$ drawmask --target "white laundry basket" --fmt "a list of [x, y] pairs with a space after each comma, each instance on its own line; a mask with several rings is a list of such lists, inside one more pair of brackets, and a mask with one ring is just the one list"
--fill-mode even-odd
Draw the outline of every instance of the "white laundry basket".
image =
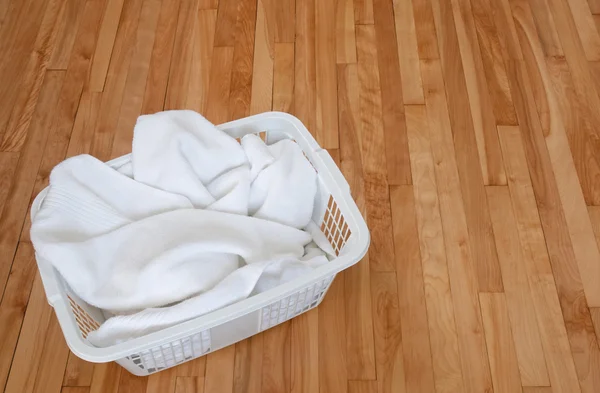
[[[68, 345], [75, 355], [90, 362], [104, 362], [115, 361], [133, 374], [141, 376], [149, 375], [204, 355], [249, 337], [292, 318], [317, 306], [322, 300], [336, 274], [342, 270], [358, 262], [365, 254], [369, 245], [369, 233], [365, 222], [351, 196], [348, 184], [327, 151], [321, 148], [301, 122], [291, 115], [277, 112], [269, 112], [230, 122], [217, 127], [237, 139], [251, 132], [260, 135], [269, 144], [285, 138], [296, 140], [318, 173], [319, 182], [317, 199], [313, 220], [319, 224], [337, 254], [336, 258], [311, 273], [287, 283], [234, 304], [169, 328], [119, 344], [103, 348], [93, 347], [86, 338], [90, 331], [96, 330], [105, 319], [101, 310], [87, 304], [74, 294], [52, 265], [36, 255], [38, 266], [49, 303], [54, 309]], [[36, 215], [48, 190], [44, 190], [35, 199], [32, 206], [32, 216]], [[118, 167], [130, 161], [130, 154], [108, 162], [112, 167]]]

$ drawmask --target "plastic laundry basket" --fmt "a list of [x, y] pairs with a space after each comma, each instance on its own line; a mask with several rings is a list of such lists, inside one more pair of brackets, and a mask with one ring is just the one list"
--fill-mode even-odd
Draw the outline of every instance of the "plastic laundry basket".
[[[318, 173], [318, 191], [313, 220], [319, 224], [336, 253], [338, 258], [308, 274], [282, 285], [239, 302], [180, 324], [119, 344], [103, 348], [94, 347], [86, 339], [87, 335], [98, 327], [105, 319], [101, 310], [89, 305], [76, 296], [49, 262], [36, 255], [38, 265], [48, 301], [54, 309], [68, 345], [74, 354], [89, 362], [104, 362], [115, 361], [133, 374], [142, 376], [151, 374], [196, 358], [237, 342], [288, 320], [317, 306], [322, 300], [336, 274], [342, 270], [358, 262], [365, 254], [369, 245], [369, 233], [365, 222], [351, 196], [348, 184], [326, 150], [322, 149], [299, 120], [287, 113], [269, 112], [227, 123], [217, 127], [237, 139], [249, 133], [258, 134], [270, 144], [282, 139], [293, 139], [301, 148]], [[47, 190], [43, 190], [35, 199], [32, 206], [32, 216], [36, 214], [43, 203]], [[108, 162], [112, 167], [118, 167], [130, 161], [130, 154]]]

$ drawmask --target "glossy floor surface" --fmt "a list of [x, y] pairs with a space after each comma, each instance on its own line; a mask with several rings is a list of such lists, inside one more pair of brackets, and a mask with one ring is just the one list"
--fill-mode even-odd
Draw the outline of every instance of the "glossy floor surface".
[[[597, 241], [600, 234], [600, 20], [600, 0], [0, 0], [0, 390], [12, 393], [168, 393], [215, 392], [596, 393], [600, 392], [600, 254]], [[41, 286], [28, 233], [28, 208], [31, 200], [47, 183], [50, 169], [66, 157], [87, 152], [103, 160], [129, 153], [133, 126], [138, 114], [178, 108], [195, 109], [217, 123], [269, 110], [287, 111], [299, 117], [338, 162], [371, 229], [372, 244], [367, 258], [337, 277], [321, 307], [241, 343], [148, 378], [134, 377], [113, 364], [91, 365], [70, 354]]]

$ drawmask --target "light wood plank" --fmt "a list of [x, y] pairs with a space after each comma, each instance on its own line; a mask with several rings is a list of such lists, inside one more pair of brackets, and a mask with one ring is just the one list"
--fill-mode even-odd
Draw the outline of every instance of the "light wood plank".
[[[269, 31], [269, 27], [267, 21], [267, 14], [265, 9], [264, 0], [258, 0], [257, 9], [255, 41], [251, 99], [250, 110], [250, 114], [255, 114], [271, 110], [273, 103], [274, 77], [274, 64], [277, 55], [275, 44]], [[291, 62], [293, 63], [293, 53]]]
[[41, 365], [40, 361], [42, 356], [46, 334], [53, 312], [47, 301], [41, 280], [38, 273], [36, 274], [16, 349], [12, 361], [11, 370], [6, 383], [4, 392], [9, 393], [29, 393], [33, 392], [36, 376]]
[[374, 22], [374, 9], [373, 0], [354, 0], [354, 21], [356, 25], [360, 25], [373, 24]]
[[260, 334], [235, 344], [235, 360], [233, 380], [233, 393], [258, 393], [262, 392], [263, 356], [263, 335]]
[[119, 392], [136, 393], [145, 393], [146, 391], [148, 378], [135, 376], [127, 372], [122, 372], [119, 382]]
[[354, 13], [353, 0], [339, 0], [336, 4], [336, 39], [335, 43], [336, 47], [336, 61], [338, 64], [351, 63], [356, 63], [356, 43], [355, 36]]
[[[581, 392], [564, 322], [562, 316], [557, 292], [548, 255], [547, 246], [541, 224], [521, 138], [522, 129], [529, 126], [530, 118], [524, 112], [524, 102], [518, 89], [514, 93], [515, 104], [521, 127], [504, 127], [499, 134], [508, 176], [510, 193], [524, 259], [523, 265], [526, 269], [539, 328], [541, 341], [544, 351], [549, 377], [555, 392]], [[512, 84], [513, 74], [522, 71], [523, 63], [510, 65], [511, 87], [516, 87], [518, 82]], [[530, 109], [527, 113], [536, 110], [529, 105]], [[521, 71], [516, 71], [517, 66]]]
[[[584, 50], [585, 55], [588, 60], [595, 61], [600, 60], [600, 37], [596, 28], [590, 9], [586, 0], [567, 0], [568, 6], [570, 9], [575, 27]], [[568, 18], [568, 15], [563, 16]]]
[[[0, 151], [20, 151], [24, 144], [28, 130], [42, 86], [46, 69], [55, 44], [58, 27], [57, 22], [62, 9], [67, 6], [66, 2], [56, 1], [48, 1], [42, 22], [36, 37], [33, 49], [28, 57], [28, 61], [24, 64], [23, 75], [19, 85], [19, 90], [12, 99], [11, 103], [13, 107], [9, 120], [4, 130], [0, 124], [0, 129], [3, 136]], [[10, 88], [7, 81], [6, 91]]]
[[546, 56], [564, 56], [558, 32], [551, 12], [548, 6], [548, 0], [531, 0], [529, 3], [535, 24], [537, 28], [537, 35], [540, 43]]
[[331, 1], [316, 1], [315, 6], [315, 50], [316, 72], [316, 137], [321, 147], [329, 149], [339, 149], [337, 94], [336, 61], [336, 3]]
[[[435, 167], [443, 232], [445, 241], [449, 276], [451, 286], [464, 382], [467, 391], [483, 391], [492, 389], [488, 361], [482, 329], [477, 293], [477, 276], [474, 261], [478, 254], [471, 254], [471, 245], [480, 239], [471, 235], [467, 228], [468, 216], [465, 211], [469, 198], [461, 190], [458, 172], [461, 164], [457, 162], [464, 152], [454, 150], [448, 107], [455, 111], [457, 107], [447, 106], [444, 92], [440, 61], [431, 62], [422, 62], [421, 67], [423, 74], [426, 104], [429, 121], [432, 153], [434, 160], [438, 163]], [[454, 138], [455, 142], [458, 134], [455, 129]], [[477, 185], [468, 184], [472, 187], [477, 187]], [[478, 167], [472, 163], [470, 167]]]
[[233, 47], [215, 47], [213, 53], [210, 76], [209, 90], [205, 117], [216, 125], [228, 121], [228, 113], [231, 75], [233, 64]]
[[517, 363], [517, 359], [508, 313], [506, 301], [504, 294], [480, 293], [480, 301], [485, 334], [490, 362], [491, 371], [495, 392], [520, 393], [522, 391]]
[[187, 99], [190, 82], [192, 63], [192, 58], [194, 51], [196, 33], [195, 35], [196, 26], [199, 21], [197, 17], [198, 11], [198, 2], [193, 0], [182, 0], [179, 11], [179, 16], [177, 20], [177, 27], [172, 52], [172, 58], [177, 61], [171, 61], [168, 82], [164, 104], [164, 109], [171, 110], [184, 108]]
[[319, 391], [319, 368], [318, 311], [314, 309], [294, 318], [291, 323], [291, 393], [310, 393]]
[[502, 55], [502, 50], [497, 27], [494, 20], [494, 10], [490, 0], [471, 1], [475, 27], [479, 41], [480, 50], [489, 93], [491, 98], [495, 117], [497, 124], [506, 125], [516, 125], [517, 121], [505, 67]]
[[[354, 317], [346, 319], [347, 371], [348, 379], [375, 379], [376, 375], [371, 304], [370, 275], [369, 258], [367, 256], [344, 272], [346, 314]], [[352, 64], [338, 66], [338, 100], [340, 132], [340, 143], [341, 169], [350, 186], [353, 197], [362, 214], [366, 216], [366, 203], [361, 148], [361, 126], [359, 116], [359, 86], [357, 65]]]
[[335, 279], [328, 290], [327, 294], [318, 309], [319, 337], [319, 384], [320, 392], [326, 393], [329, 392], [333, 393], [338, 392], [342, 393], [347, 392], [347, 382], [348, 378], [346, 356], [346, 322], [347, 318], [345, 310], [345, 278], [344, 274], [337, 274]]
[[[483, 67], [483, 63], [480, 51], [470, 0], [451, 0], [457, 39], [464, 70], [464, 75], [475, 135], [484, 185], [506, 185], [506, 179], [496, 129], [496, 121]], [[490, 280], [485, 287], [481, 288], [482, 291], [497, 291], [501, 289], [501, 284]], [[450, 73], [446, 78], [453, 77]]]
[[[417, 292], [424, 291], [428, 319], [422, 315], [419, 330], [423, 333], [429, 332], [429, 339], [431, 343], [431, 356], [425, 351], [422, 355], [426, 365], [428, 360], [433, 366], [435, 381], [437, 392], [456, 392], [465, 390], [460, 365], [460, 358], [454, 308], [452, 298], [440, 211], [435, 169], [431, 146], [430, 128], [428, 122], [428, 112], [431, 112], [431, 130], [437, 133], [444, 124], [439, 122], [441, 107], [440, 92], [426, 92], [427, 108], [420, 106], [406, 106], [408, 138], [414, 183], [414, 207], [409, 206], [410, 198], [398, 188], [392, 189], [392, 202], [394, 218], [394, 233], [397, 249], [402, 250], [411, 244], [406, 240], [415, 235], [409, 232], [411, 216], [416, 216], [416, 222], [422, 267], [421, 289], [416, 282], [412, 284]], [[428, 76], [429, 65], [424, 64], [424, 81]], [[408, 254], [404, 252], [397, 253], [397, 257]], [[400, 222], [406, 223], [397, 231]], [[404, 302], [414, 302], [413, 298]], [[426, 342], [423, 347], [429, 349]], [[428, 323], [428, 328], [422, 323]], [[409, 280], [407, 276], [403, 281]]]
[[413, 7], [412, 0], [393, 0], [393, 6], [397, 44], [398, 57], [402, 82], [403, 104], [424, 104], [424, 100], [421, 77], [419, 59], [415, 22], [413, 15]]
[[264, 0], [267, 13], [267, 21], [272, 38], [275, 43], [291, 43], [295, 42], [296, 21], [296, 7], [295, 0]]
[[81, 15], [84, 8], [85, 2], [77, 0], [66, 1], [57, 22], [56, 42], [48, 62], [48, 69], [66, 69], [68, 65], [78, 29], [81, 21]]
[[[177, 377], [177, 369], [183, 366], [178, 366], [178, 367], [169, 369], [150, 375], [148, 378], [146, 393], [175, 393], [175, 389]], [[201, 388], [204, 389], [203, 383]]]
[[374, 272], [371, 276], [371, 284], [372, 298], [377, 371], [378, 392], [387, 393], [396, 392], [401, 393], [406, 391], [402, 338], [400, 322], [399, 304], [396, 277], [395, 272]]
[[103, 91], [111, 57], [116, 37], [120, 19], [123, 8], [124, 0], [107, 0], [106, 7], [103, 14], [101, 26], [98, 35], [97, 44], [93, 56], [93, 60], [91, 69], [89, 87], [90, 91]]
[[175, 393], [202, 393], [204, 388], [204, 378], [200, 377], [177, 377], [176, 380]]
[[523, 393], [552, 393], [552, 389], [553, 388], [544, 386], [542, 387], [523, 387]]
[[204, 390], [205, 393], [228, 393], [233, 391], [233, 387], [235, 350], [235, 346], [232, 345], [216, 352], [210, 353], [207, 357]]
[[170, 72], [171, 58], [174, 47], [173, 43], [175, 38], [180, 4], [181, 0], [162, 0], [160, 15], [156, 30], [155, 37], [143, 101], [141, 112], [144, 114], [149, 114], [157, 112], [163, 109], [165, 101], [165, 93], [167, 89], [167, 85]]
[[[378, 83], [381, 100], [381, 109], [383, 125], [385, 152], [385, 159], [387, 166], [387, 179], [389, 184], [396, 185], [411, 184], [410, 160], [408, 154], [408, 149], [404, 111], [402, 99], [403, 93], [395, 29], [394, 12], [392, 0], [374, 0], [375, 37], [363, 34], [362, 45], [368, 42], [372, 45], [374, 39], [376, 50], [367, 50], [362, 49], [362, 53], [377, 57], [378, 76], [375, 72], [372, 78], [372, 84]], [[361, 56], [361, 42], [358, 42], [359, 60]], [[363, 29], [368, 32], [368, 28]]]
[[315, 6], [314, 1], [306, 0], [296, 0], [296, 31], [295, 52], [294, 105], [293, 111], [294, 115], [300, 119], [311, 133], [315, 136], [316, 130], [316, 84], [315, 43]]
[[252, 87], [253, 59], [254, 51], [256, 15], [257, 11], [257, 0], [242, 0], [238, 2], [238, 17], [235, 29], [235, 38], [233, 60], [234, 65], [231, 78], [229, 109], [229, 120], [234, 120], [248, 116], [250, 112], [250, 106]]
[[272, 107], [274, 111], [290, 112], [293, 111], [294, 83], [295, 70], [294, 69], [294, 44], [285, 43], [275, 44], [274, 49], [273, 80], [273, 100]]
[[[92, 379], [92, 383], [90, 389], [90, 393], [117, 393], [121, 374], [128, 373], [122, 367], [112, 361], [111, 363], [96, 364], [94, 367], [94, 371]], [[149, 378], [148, 386], [150, 386], [150, 382], [155, 378]]]
[[289, 392], [291, 387], [291, 360], [290, 356], [291, 352], [290, 342], [291, 322], [285, 322], [268, 330], [263, 333], [263, 349], [262, 388], [265, 393]]
[[68, 354], [68, 359], [62, 383], [63, 386], [79, 387], [83, 386], [88, 387], [91, 385], [94, 368], [94, 364], [83, 360], [78, 357], [71, 352]]
[[117, 122], [112, 146], [111, 159], [130, 153], [133, 136], [133, 130], [137, 119], [141, 112], [152, 52], [161, 4], [161, 0], [145, 0], [142, 6], [132, 57], [129, 67], [123, 93], [123, 97]]
[[52, 315], [50, 319], [50, 323], [44, 341], [43, 350], [40, 361], [40, 366], [35, 378], [34, 393], [45, 393], [60, 392], [64, 374], [68, 358], [69, 350], [64, 339], [63, 334], [56, 316]]
[[[550, 384], [533, 302], [523, 255], [517, 230], [517, 226], [513, 212], [509, 192], [506, 187], [488, 187], [487, 192], [494, 231], [503, 278], [506, 299], [519, 367], [522, 386], [544, 386]], [[499, 128], [500, 133], [506, 132], [504, 128]]]
[[4, 389], [11, 364], [24, 317], [26, 312], [34, 278], [36, 273], [35, 269], [34, 250], [30, 243], [20, 243], [15, 256], [15, 260], [12, 267], [4, 296], [0, 305], [0, 349], [2, 349], [0, 357], [0, 389]]
[[4, 293], [5, 288], [19, 239], [22, 224], [25, 218], [36, 179], [36, 175], [42, 161], [42, 157], [48, 137], [47, 131], [52, 123], [58, 92], [63, 82], [65, 74], [63, 71], [52, 71], [47, 73], [26, 141], [19, 158], [19, 161], [13, 175], [13, 181], [6, 198], [0, 221], [0, 292]]

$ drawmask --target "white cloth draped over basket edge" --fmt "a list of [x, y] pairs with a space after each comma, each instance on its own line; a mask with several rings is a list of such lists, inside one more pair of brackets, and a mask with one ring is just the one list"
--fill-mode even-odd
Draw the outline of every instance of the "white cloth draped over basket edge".
[[[323, 252], [311, 242], [312, 236], [300, 228], [312, 228], [320, 247], [332, 252], [329, 245], [314, 223], [310, 223], [316, 189], [316, 173], [295, 142], [284, 140], [267, 147], [256, 135], [245, 135], [240, 144], [196, 113], [189, 111], [171, 111], [140, 117], [135, 127], [131, 163], [116, 170], [90, 156], [84, 155], [71, 158], [57, 166], [51, 174], [49, 191], [38, 213], [32, 219], [32, 240], [38, 254], [52, 263], [79, 296], [93, 306], [121, 314], [106, 321], [99, 330], [90, 334], [88, 340], [98, 346], [106, 346], [170, 326], [243, 299], [253, 293], [268, 289], [327, 262]], [[170, 307], [154, 308], [178, 302]]]

